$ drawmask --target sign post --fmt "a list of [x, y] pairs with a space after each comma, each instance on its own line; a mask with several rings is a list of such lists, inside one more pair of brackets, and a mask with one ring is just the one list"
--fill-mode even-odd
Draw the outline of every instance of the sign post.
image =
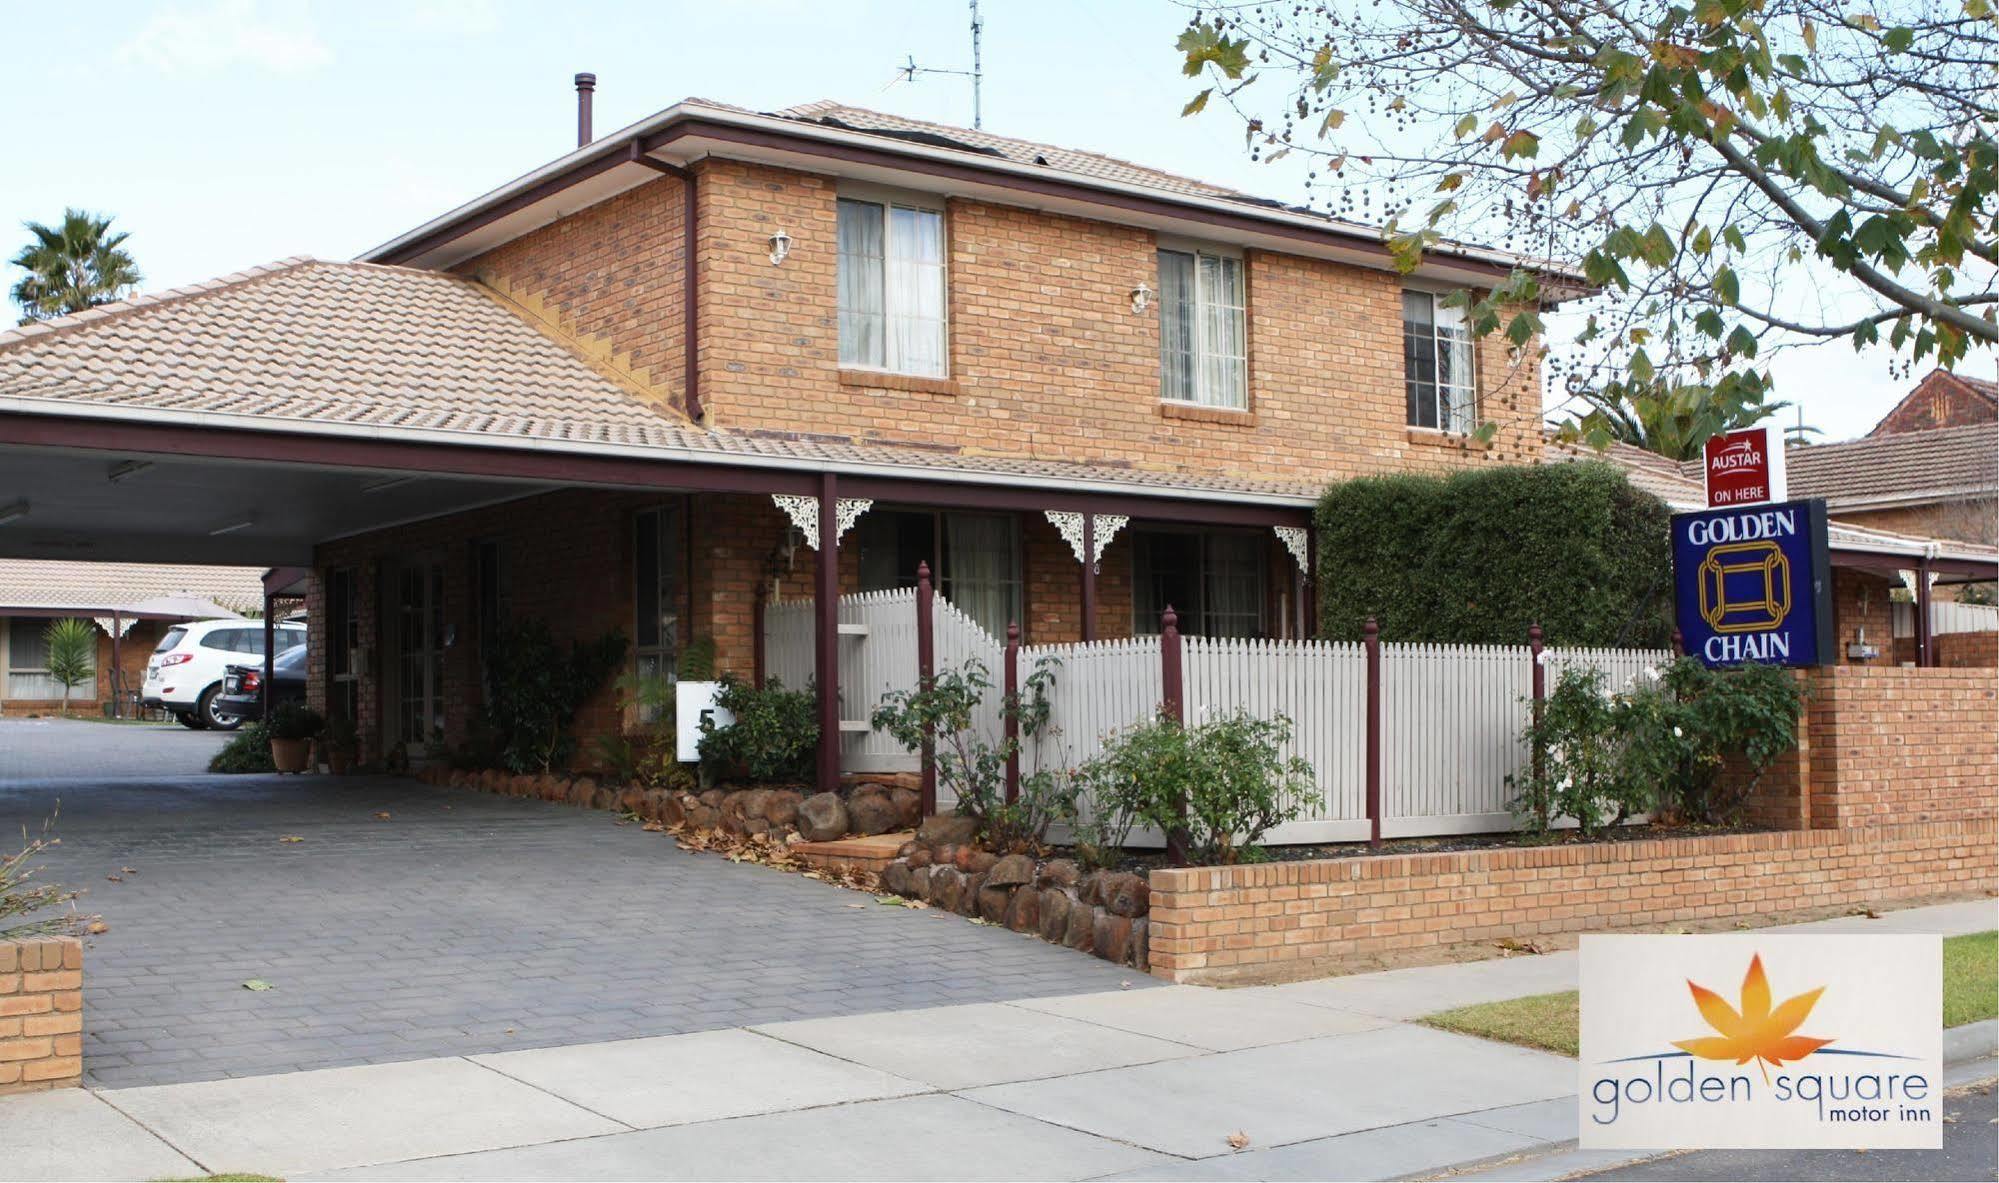
[[1684, 638], [1685, 651], [1712, 667], [1752, 663], [1810, 667], [1834, 661], [1831, 585], [1825, 501], [1813, 499], [1677, 514], [1672, 521], [1676, 622]]

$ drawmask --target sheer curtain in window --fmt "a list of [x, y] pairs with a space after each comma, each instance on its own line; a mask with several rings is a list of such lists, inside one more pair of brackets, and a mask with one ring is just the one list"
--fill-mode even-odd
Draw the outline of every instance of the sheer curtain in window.
[[1178, 401], [1194, 401], [1195, 319], [1195, 260], [1193, 254], [1163, 250], [1158, 252], [1161, 344], [1162, 399]]
[[1211, 636], [1244, 638], [1258, 636], [1262, 630], [1263, 594], [1262, 540], [1259, 536], [1237, 533], [1217, 533], [1206, 536], [1202, 563], [1203, 619], [1204, 631]]
[[841, 364], [879, 367], [885, 365], [884, 250], [883, 207], [877, 203], [843, 200], [838, 201], [838, 283]]
[[902, 373], [937, 376], [946, 374], [945, 280], [942, 214], [929, 210], [891, 206], [887, 276], [888, 354], [890, 367]]
[[1199, 255], [1199, 283], [1203, 325], [1200, 351], [1204, 371], [1196, 399], [1207, 405], [1237, 408], [1246, 406], [1244, 373], [1246, 358], [1244, 323], [1244, 297], [1241, 259], [1205, 254]]
[[1435, 312], [1439, 425], [1448, 432], [1469, 433], [1475, 425], [1476, 399], [1473, 379], [1472, 342], [1469, 334], [1465, 310], [1445, 306], [1438, 300]]
[[998, 639], [1004, 639], [1008, 623], [1018, 622], [1020, 589], [1011, 520], [1002, 516], [979, 514], [951, 514], [946, 516], [945, 594], [949, 600]]

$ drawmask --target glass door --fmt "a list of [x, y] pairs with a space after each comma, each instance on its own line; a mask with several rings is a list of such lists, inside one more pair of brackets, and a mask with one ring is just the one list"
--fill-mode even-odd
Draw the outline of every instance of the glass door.
[[410, 758], [422, 757], [428, 744], [443, 737], [444, 719], [443, 655], [445, 636], [442, 563], [433, 559], [401, 563], [391, 584], [389, 673], [394, 692], [393, 708], [385, 713], [389, 743], [403, 743]]

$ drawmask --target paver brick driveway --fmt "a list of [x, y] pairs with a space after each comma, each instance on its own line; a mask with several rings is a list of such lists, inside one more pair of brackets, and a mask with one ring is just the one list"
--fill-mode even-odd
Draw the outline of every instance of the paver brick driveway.
[[0, 826], [37, 828], [60, 801], [59, 846], [45, 862], [47, 877], [89, 891], [78, 907], [102, 915], [110, 930], [85, 942], [85, 1067], [88, 1084], [119, 1087], [685, 1032], [790, 1019], [1145, 986], [1145, 975], [1009, 932], [936, 913], [877, 905], [871, 897], [773, 870], [680, 851], [667, 836], [615, 824], [609, 814], [388, 779], [268, 776], [0, 782]]

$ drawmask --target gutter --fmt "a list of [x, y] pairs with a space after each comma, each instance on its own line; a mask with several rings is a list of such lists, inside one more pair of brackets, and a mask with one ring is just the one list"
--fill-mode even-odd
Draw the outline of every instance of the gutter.
[[[665, 146], [663, 133], [680, 123], [696, 120], [806, 142], [864, 150], [1041, 183], [1052, 182], [1081, 189], [1292, 228], [1385, 252], [1381, 229], [1247, 202], [1175, 192], [962, 151], [929, 146], [787, 118], [755, 114], [685, 100], [562, 157], [358, 256], [361, 262], [393, 262], [412, 248], [441, 236], [466, 221], [573, 172], [580, 181]], [[1584, 277], [1554, 262], [1502, 250], [1450, 243], [1428, 252], [1432, 256], [1481, 264], [1506, 270], [1523, 266], [1583, 286]]]
[[389, 428], [220, 412], [196, 412], [0, 397], [0, 413], [47, 418], [68, 418], [134, 423], [134, 411], [143, 411], [143, 424], [274, 434], [288, 434], [381, 443], [413, 443], [495, 451], [515, 451], [797, 473], [831, 473], [841, 476], [1011, 488], [1047, 484], [1069, 492], [1173, 501], [1196, 501], [1308, 510], [1316, 506], [1316, 496], [1056, 477], [1040, 473], [1011, 473], [921, 465], [818, 458], [807, 460], [746, 452], [584, 442], [424, 428]]

